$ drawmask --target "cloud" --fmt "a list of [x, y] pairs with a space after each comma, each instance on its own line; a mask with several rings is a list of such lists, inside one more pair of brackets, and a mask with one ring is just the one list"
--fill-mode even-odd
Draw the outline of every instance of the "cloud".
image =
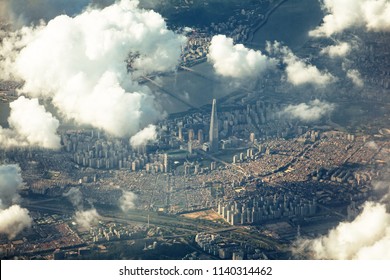
[[[390, 183], [389, 185], [390, 178], [390, 174], [387, 169], [386, 171], [384, 180], [374, 181], [372, 184], [374, 192], [379, 199], [379, 202], [385, 204], [390, 205]], [[373, 140], [366, 145], [372, 149], [374, 149], [375, 147], [376, 143], [372, 144]], [[376, 149], [380, 147], [376, 146]]]
[[242, 78], [254, 78], [258, 77], [271, 67], [275, 66], [276, 61], [270, 58], [258, 51], [246, 48], [241, 44], [234, 45], [233, 40], [234, 39], [228, 38], [224, 35], [217, 35], [212, 38], [209, 50], [208, 59], [212, 64], [216, 72], [220, 75], [225, 77]]
[[83, 197], [82, 193], [78, 188], [74, 187], [71, 187], [68, 192], [64, 193], [63, 192], [63, 196], [69, 199], [69, 200], [76, 209], [81, 210], [83, 209]]
[[359, 71], [355, 69], [350, 69], [348, 70], [347, 71], [347, 77], [352, 81], [354, 85], [358, 87], [362, 87], [364, 86], [364, 82], [361, 77], [361, 75]]
[[286, 107], [283, 111], [283, 113], [290, 117], [299, 119], [306, 122], [316, 121], [329, 114], [334, 110], [335, 106], [333, 104], [316, 99], [308, 103], [303, 103], [296, 105], [290, 105]]
[[130, 139], [130, 143], [133, 148], [136, 148], [145, 145], [150, 141], [152, 141], [156, 140], [157, 136], [157, 127], [154, 125], [150, 125], [140, 131]]
[[267, 42], [266, 48], [269, 53], [277, 55], [281, 57], [281, 61], [287, 66], [285, 70], [287, 77], [287, 81], [296, 86], [304, 85], [309, 84], [317, 86], [324, 86], [334, 82], [336, 78], [326, 71], [321, 71], [315, 66], [310, 64], [299, 58], [287, 47], [282, 45], [278, 42], [271, 43]]
[[353, 259], [390, 259], [390, 215], [386, 211], [386, 206], [378, 203], [366, 202], [362, 213], [351, 222], [342, 222], [335, 228], [330, 231], [328, 235], [312, 240], [301, 240], [298, 245], [298, 251], [308, 251], [315, 259], [334, 259], [338, 260]]
[[77, 187], [72, 187], [65, 193], [63, 193], [63, 197], [66, 197], [72, 204], [76, 210], [73, 217], [78, 226], [80, 230], [84, 231], [97, 224], [100, 218], [100, 216], [95, 208], [87, 209], [89, 210], [84, 210], [83, 195], [81, 191]]
[[25, 228], [31, 227], [32, 221], [31, 217], [29, 215], [29, 210], [22, 208], [18, 205], [13, 205], [8, 208], [4, 210], [0, 210], [0, 233], [7, 234], [9, 239], [12, 239]]
[[26, 146], [39, 147], [49, 149], [56, 149], [60, 148], [60, 138], [57, 132], [59, 125], [59, 121], [50, 113], [45, 110], [44, 106], [40, 105], [37, 98], [29, 99], [22, 96], [10, 103], [10, 114], [8, 121], [10, 128], [8, 129], [3, 129], [0, 125], [0, 146], [4, 148], [17, 147], [28, 147]]
[[[297, 241], [293, 249], [293, 252], [300, 255], [304, 254], [317, 259], [337, 259], [341, 260], [348, 259], [361, 259], [365, 260], [374, 259], [390, 259], [390, 213], [388, 213], [390, 202], [390, 195], [389, 172], [388, 167], [385, 170], [381, 170], [381, 179], [377, 181], [372, 182], [372, 198], [379, 202], [368, 201], [363, 204], [361, 213], [355, 219], [350, 222], [342, 222], [326, 235], [313, 239], [301, 239]], [[366, 143], [366, 146], [374, 149], [379, 147], [373, 141]]]
[[[64, 118], [72, 120], [79, 124], [92, 126], [104, 130], [114, 136], [131, 136], [149, 124], [161, 118], [162, 110], [149, 88], [140, 85], [135, 81], [138, 76], [158, 72], [174, 70], [180, 59], [181, 45], [185, 42], [185, 38], [169, 30], [162, 16], [155, 12], [139, 9], [137, 1], [123, 0], [103, 9], [89, 8], [79, 15], [72, 17], [61, 15], [36, 28], [26, 27], [9, 35], [1, 46], [1, 50], [7, 48], [8, 58], [0, 61], [0, 69], [8, 69], [8, 73], [0, 74], [4, 76], [13, 76], [25, 82], [21, 91], [34, 98], [44, 98], [50, 100]], [[128, 58], [130, 53], [132, 60], [128, 68], [124, 61]]]
[[323, 23], [314, 30], [310, 31], [309, 35], [317, 37], [329, 37], [335, 33], [339, 33], [347, 29], [357, 27], [363, 27], [370, 31], [390, 31], [390, 2], [387, 0], [323, 0], [323, 10], [327, 13], [323, 19]]
[[135, 208], [135, 202], [137, 198], [137, 196], [133, 193], [128, 191], [124, 191], [120, 199], [119, 200], [119, 205], [123, 212], [127, 212], [127, 211]]
[[74, 218], [76, 222], [81, 230], [88, 230], [91, 226], [95, 225], [99, 222], [100, 216], [97, 212], [96, 209], [89, 209], [91, 210], [81, 211], [76, 211]]
[[351, 49], [350, 43], [342, 42], [338, 44], [333, 46], [329, 46], [323, 49], [320, 53], [323, 54], [327, 55], [332, 58], [339, 57], [344, 57], [350, 53]]
[[37, 146], [50, 149], [58, 149], [60, 146], [60, 138], [57, 134], [57, 130], [59, 126], [59, 121], [50, 113], [45, 110], [44, 106], [40, 105], [37, 98], [29, 99], [22, 96], [10, 103], [10, 107], [11, 111], [10, 116], [8, 119], [9, 124], [18, 134], [22, 138], [26, 140], [30, 146]]
[[32, 220], [27, 209], [22, 208], [17, 204], [20, 198], [19, 193], [20, 187], [22, 184], [22, 180], [20, 167], [17, 165], [1, 165], [0, 168], [0, 233], [7, 234], [9, 239], [12, 239], [19, 233], [24, 229], [30, 227], [32, 223]]
[[13, 204], [18, 202], [19, 198], [19, 190], [23, 180], [20, 173], [21, 171], [19, 165], [0, 165], [0, 209], [3, 209]]

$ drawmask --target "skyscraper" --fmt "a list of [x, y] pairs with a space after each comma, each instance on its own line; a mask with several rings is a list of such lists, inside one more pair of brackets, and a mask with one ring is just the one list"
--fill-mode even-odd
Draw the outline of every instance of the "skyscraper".
[[166, 152], [164, 155], [163, 167], [164, 165], [164, 172], [167, 173], [169, 172], [169, 162], [168, 155]]
[[188, 132], [188, 142], [190, 142], [194, 140], [194, 130], [193, 129], [189, 129]]
[[182, 132], [183, 127], [180, 125], [179, 124], [178, 131], [178, 136], [179, 140], [181, 140], [182, 142], [183, 138], [183, 130]]
[[211, 116], [210, 123], [209, 139], [210, 143], [210, 152], [217, 152], [218, 150], [218, 140], [219, 142], [218, 133], [218, 121], [216, 103], [216, 99], [213, 99]]

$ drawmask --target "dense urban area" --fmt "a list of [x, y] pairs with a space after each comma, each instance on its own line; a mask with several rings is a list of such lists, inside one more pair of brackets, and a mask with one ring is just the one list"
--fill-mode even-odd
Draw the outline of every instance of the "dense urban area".
[[[158, 133], [156, 140], [134, 148], [128, 138], [118, 138], [98, 129], [65, 125], [60, 127], [61, 147], [58, 151], [33, 148], [0, 149], [0, 163], [5, 164], [18, 164], [22, 171], [23, 183], [20, 205], [28, 209], [33, 221], [31, 227], [10, 238], [5, 234], [0, 234], [0, 259], [181, 259], [185, 260], [208, 259], [300, 259], [299, 252], [292, 255], [292, 244], [301, 237], [313, 238], [326, 233], [341, 221], [350, 221], [360, 214], [364, 202], [376, 195], [373, 191], [373, 182], [381, 180], [385, 175], [387, 161], [390, 156], [389, 97], [390, 82], [388, 33], [383, 33], [361, 34], [361, 48], [349, 58], [366, 83], [365, 87], [350, 98], [351, 82], [339, 81], [337, 94], [331, 95], [324, 91], [322, 99], [331, 98], [337, 107], [314, 123], [298, 120], [283, 112], [288, 105], [299, 103], [310, 95], [281, 83], [279, 74], [267, 74], [253, 90], [241, 84], [231, 93], [200, 107], [189, 107], [187, 111], [171, 114], [157, 123]], [[212, 37], [217, 34], [225, 34], [237, 43], [251, 44], [254, 34], [284, 1], [262, 0], [245, 7], [236, 6], [227, 18], [202, 26], [168, 22], [169, 27], [188, 36], [187, 44], [182, 47], [181, 61], [177, 71], [187, 72], [207, 82], [224, 83], [192, 67], [206, 62]], [[5, 103], [17, 98], [16, 90], [21, 84], [11, 81], [0, 81], [0, 99]], [[326, 65], [326, 61], [313, 55], [326, 41], [310, 39], [297, 52]], [[168, 96], [172, 95], [155, 76], [141, 76], [138, 82], [153, 86]], [[184, 0], [174, 4], [175, 14], [185, 13], [196, 1]], [[84, 225], [81, 221], [86, 219], [93, 222]], [[353, 115], [352, 110], [358, 110], [360, 115]]]

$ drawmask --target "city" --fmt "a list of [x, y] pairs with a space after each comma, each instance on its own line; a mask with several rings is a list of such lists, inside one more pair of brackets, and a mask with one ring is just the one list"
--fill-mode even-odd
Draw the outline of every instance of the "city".
[[[340, 40], [359, 40], [358, 45], [345, 60], [334, 62], [318, 54], [332, 39], [309, 37], [303, 44], [290, 49], [270, 44], [261, 53], [270, 55], [264, 61], [268, 68], [260, 78], [235, 80], [223, 72], [219, 78], [216, 58], [212, 54], [219, 33], [231, 39], [235, 46], [263, 48], [254, 39], [284, 5], [299, 5], [294, 2], [269, 0], [234, 3], [231, 13], [215, 16], [216, 22], [203, 22], [189, 26], [191, 19], [184, 17], [194, 9], [205, 9], [216, 4], [211, 1], [165, 1], [153, 8], [167, 18], [167, 26], [176, 32], [181, 45], [178, 51], [179, 61], [170, 72], [157, 63], [170, 63], [159, 58], [150, 72], [148, 67], [154, 57], [133, 50], [124, 62], [132, 90], [143, 97], [131, 99], [115, 99], [115, 111], [109, 111], [110, 99], [102, 99], [97, 88], [108, 83], [114, 97], [122, 94], [116, 84], [127, 85], [127, 81], [110, 83], [110, 75], [105, 72], [92, 91], [92, 97], [73, 97], [73, 82], [83, 81], [83, 75], [72, 76], [70, 84], [53, 96], [42, 94], [38, 106], [47, 106], [50, 115], [64, 121], [57, 125], [55, 138], [46, 137], [41, 147], [27, 134], [16, 135], [20, 128], [12, 118], [21, 91], [36, 84], [0, 78], [0, 110], [0, 215], [12, 210], [13, 214], [23, 216], [23, 220], [13, 223], [12, 219], [0, 226], [0, 259], [105, 259], [224, 260], [333, 259], [334, 255], [321, 255], [303, 244], [327, 235], [341, 223], [352, 223], [364, 213], [370, 202], [388, 206], [388, 160], [390, 156], [389, 95], [390, 85], [388, 31], [375, 32], [347, 31], [340, 36]], [[311, 62], [333, 71], [334, 85], [295, 86], [287, 70], [299, 55]], [[203, 87], [195, 89], [199, 96], [181, 91], [190, 81]], [[136, 110], [122, 119], [120, 103]], [[37, 129], [43, 134], [49, 128], [38, 125]], [[200, 93], [210, 86], [216, 93]], [[147, 13], [136, 6], [134, 13]], [[100, 67], [101, 61], [86, 68]], [[172, 46], [174, 38], [164, 38]], [[77, 104], [81, 100], [88, 104], [84, 107]], [[56, 138], [55, 150], [49, 145]], [[323, 72], [323, 77], [331, 77], [331, 73]], [[108, 67], [113, 73], [117, 65]], [[180, 77], [185, 77], [183, 84], [179, 84]], [[179, 36], [186, 36], [183, 44]], [[13, 173], [13, 181], [6, 176]], [[109, 59], [117, 58], [109, 53]], [[133, 127], [134, 120], [140, 123]]]

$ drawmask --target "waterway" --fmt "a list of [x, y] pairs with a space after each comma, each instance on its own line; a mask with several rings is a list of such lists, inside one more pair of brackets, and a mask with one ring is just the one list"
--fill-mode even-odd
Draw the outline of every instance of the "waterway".
[[282, 42], [293, 50], [299, 49], [308, 39], [308, 32], [320, 24], [323, 17], [323, 12], [321, 8], [319, 0], [287, 0], [270, 15], [266, 24], [259, 29], [254, 35], [252, 43], [260, 45], [262, 49], [264, 48], [266, 41], [274, 41], [276, 40]]

